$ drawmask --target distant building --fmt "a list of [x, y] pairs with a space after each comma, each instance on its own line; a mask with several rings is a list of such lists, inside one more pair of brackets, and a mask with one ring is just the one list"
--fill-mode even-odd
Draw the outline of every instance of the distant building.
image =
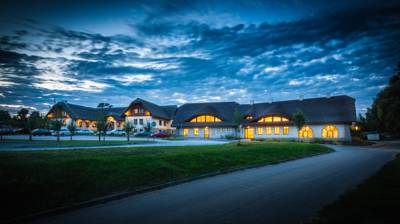
[[[287, 139], [300, 137], [305, 139], [320, 138], [325, 139], [350, 140], [350, 128], [356, 120], [355, 100], [347, 95], [274, 102], [249, 104], [240, 104], [233, 102], [187, 103], [178, 107], [174, 105], [162, 106], [138, 98], [125, 108], [107, 108], [103, 109], [93, 108], [61, 102], [54, 105], [48, 113], [48, 118], [52, 119], [54, 109], [58, 107], [62, 110], [65, 124], [74, 120], [81, 129], [96, 129], [96, 119], [102, 116], [106, 117], [113, 129], [122, 129], [125, 122], [131, 122], [136, 128], [137, 132], [143, 132], [146, 125], [150, 125], [153, 132], [163, 131], [193, 138], [223, 138], [236, 135], [234, 120], [234, 114], [237, 109], [243, 117], [241, 127], [238, 133], [243, 138], [251, 139], [258, 138], [283, 138]], [[299, 110], [304, 112], [306, 123], [299, 132], [291, 120], [292, 114]]]

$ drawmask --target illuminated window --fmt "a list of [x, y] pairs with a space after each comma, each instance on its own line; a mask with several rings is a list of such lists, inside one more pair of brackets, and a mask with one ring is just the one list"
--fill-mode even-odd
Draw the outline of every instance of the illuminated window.
[[288, 135], [289, 133], [289, 127], [285, 126], [284, 128], [283, 126], [283, 133], [284, 135]]
[[283, 117], [279, 116], [265, 116], [267, 117], [262, 117], [262, 118], [257, 121], [259, 122], [287, 122], [289, 121], [288, 118]]
[[107, 122], [110, 123], [115, 121], [115, 119], [114, 118], [110, 116], [110, 117], [107, 118]]
[[280, 133], [280, 127], [275, 127], [274, 129], [274, 133], [275, 135], [279, 135]]
[[311, 127], [307, 126], [303, 126], [300, 130], [299, 133], [299, 137], [302, 138], [312, 138], [313, 136], [313, 131]]
[[273, 118], [273, 122], [281, 122], [282, 120], [282, 118], [277, 116], [274, 116]]
[[338, 138], [338, 133], [339, 135], [338, 129], [333, 125], [329, 125], [325, 126], [322, 130], [321, 136], [324, 138]]
[[184, 128], [183, 130], [183, 134], [184, 136], [188, 136], [189, 130], [188, 128]]
[[191, 119], [190, 122], [195, 123], [208, 122], [210, 123], [219, 122], [223, 121], [219, 118], [211, 115], [201, 115]]
[[83, 121], [79, 119], [77, 121], [76, 119], [76, 124], [78, 127], [82, 127]]
[[272, 131], [271, 133], [271, 127], [266, 127], [266, 133], [267, 135], [271, 135]]
[[262, 127], [258, 127], [257, 129], [257, 133], [258, 135], [262, 135], [263, 133], [263, 128]]
[[253, 116], [249, 115], [245, 116], [245, 119], [248, 120], [252, 120], [253, 118]]
[[193, 130], [193, 134], [196, 136], [199, 135], [199, 129], [198, 128], [194, 128]]
[[149, 111], [145, 111], [144, 114], [146, 116], [150, 116], [151, 115]]

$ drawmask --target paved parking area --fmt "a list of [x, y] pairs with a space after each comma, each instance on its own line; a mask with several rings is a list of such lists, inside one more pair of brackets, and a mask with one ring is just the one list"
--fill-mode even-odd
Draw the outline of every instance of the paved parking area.
[[[196, 139], [170, 140], [166, 140], [154, 138], [130, 138], [130, 140], [144, 140], [148, 142], [131, 145], [125, 144], [127, 145], [115, 145], [93, 146], [60, 146], [38, 147], [30, 147], [25, 144], [19, 148], [17, 143], [14, 145], [9, 144], [11, 143], [0, 144], [0, 151], [28, 151], [51, 150], [56, 150], [79, 149], [101, 149], [110, 148], [133, 147], [152, 147], [181, 146], [206, 145], [211, 145], [224, 144], [230, 142], [226, 140]], [[72, 140], [90, 140], [97, 141], [99, 137], [95, 136], [74, 136]], [[5, 136], [4, 139], [28, 140], [28, 136], [24, 135], [17, 135], [13, 136]], [[33, 140], [56, 140], [55, 136], [34, 136]], [[126, 141], [126, 137], [121, 137], [107, 136], [106, 139], [108, 141]], [[60, 138], [63, 140], [70, 140], [69, 136], [64, 136]]]

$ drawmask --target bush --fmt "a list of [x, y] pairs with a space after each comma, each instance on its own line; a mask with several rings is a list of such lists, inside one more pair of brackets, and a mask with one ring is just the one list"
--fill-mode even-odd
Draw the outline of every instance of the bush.
[[239, 140], [240, 138], [233, 135], [227, 135], [226, 134], [225, 139], [230, 140]]

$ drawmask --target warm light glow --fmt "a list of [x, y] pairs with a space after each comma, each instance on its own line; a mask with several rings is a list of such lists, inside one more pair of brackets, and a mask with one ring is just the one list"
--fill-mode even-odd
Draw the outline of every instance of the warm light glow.
[[267, 117], [262, 117], [262, 118], [257, 121], [259, 122], [287, 122], [289, 121], [288, 118], [283, 117], [279, 116], [265, 116]]
[[144, 114], [146, 116], [151, 116], [151, 115], [149, 111], [145, 111]]
[[257, 133], [258, 135], [262, 135], [263, 133], [263, 128], [262, 127], [258, 127], [257, 129]]
[[311, 127], [307, 126], [303, 126], [300, 130], [299, 133], [299, 137], [302, 138], [312, 138], [313, 136], [313, 131]]
[[190, 122], [195, 123], [200, 123], [205, 122], [212, 123], [217, 122], [221, 122], [221, 119], [217, 117], [210, 115], [201, 115], [191, 119]]
[[326, 138], [338, 138], [338, 133], [339, 135], [338, 128], [337, 130], [336, 126], [332, 125], [326, 125], [322, 130], [321, 137]]
[[209, 138], [209, 131], [208, 127], [205, 127], [204, 130], [204, 138]]
[[189, 132], [189, 129], [188, 128], [184, 128], [183, 130], [183, 134], [184, 136], [188, 136]]
[[275, 135], [279, 135], [280, 133], [280, 127], [275, 127], [274, 129], [274, 133]]
[[283, 126], [283, 133], [284, 135], [288, 135], [289, 133], [289, 127], [285, 126], [284, 128]]
[[266, 133], [267, 135], [271, 135], [272, 131], [271, 132], [271, 127], [266, 127]]
[[253, 116], [249, 115], [245, 116], [245, 119], [248, 120], [252, 120], [253, 118]]
[[199, 129], [198, 128], [194, 128], [193, 130], [193, 134], [196, 136], [200, 135], [199, 134]]
[[114, 122], [116, 120], [112, 117], [110, 115], [107, 119], [107, 122], [110, 123]]

